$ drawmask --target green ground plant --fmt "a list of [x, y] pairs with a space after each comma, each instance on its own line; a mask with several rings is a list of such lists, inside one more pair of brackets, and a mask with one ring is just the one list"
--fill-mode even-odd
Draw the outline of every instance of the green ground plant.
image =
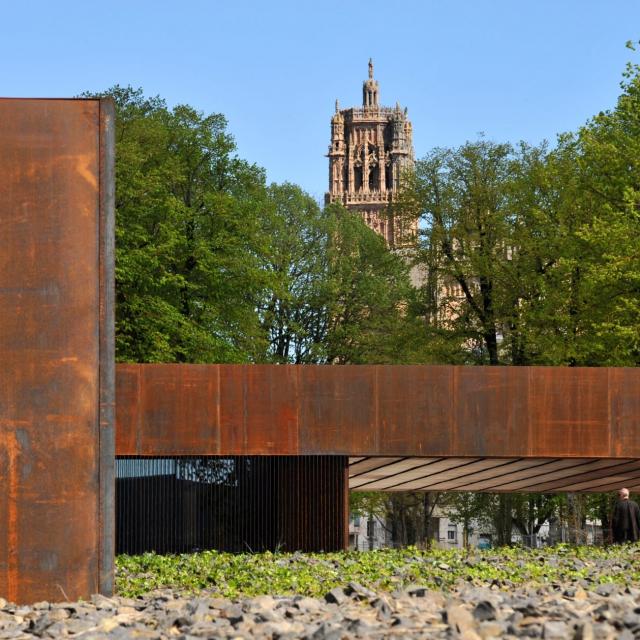
[[266, 594], [321, 597], [333, 588], [354, 581], [377, 591], [392, 591], [414, 585], [447, 591], [462, 583], [509, 589], [521, 585], [557, 584], [563, 588], [574, 583], [587, 587], [609, 582], [640, 585], [640, 547], [636, 545], [596, 547], [560, 545], [541, 549], [510, 547], [468, 553], [458, 550], [437, 550], [425, 551], [410, 547], [405, 549], [317, 554], [284, 553], [236, 554], [207, 551], [177, 555], [160, 555], [149, 553], [137, 556], [122, 555], [117, 558], [116, 583], [118, 595], [134, 597], [155, 589], [171, 588], [188, 594], [204, 590], [217, 596], [231, 598], [248, 597]]

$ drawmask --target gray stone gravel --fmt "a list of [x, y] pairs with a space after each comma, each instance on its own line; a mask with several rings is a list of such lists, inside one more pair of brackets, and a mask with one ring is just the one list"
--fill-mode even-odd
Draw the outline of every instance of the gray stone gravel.
[[36, 603], [30, 606], [16, 606], [0, 598], [0, 640], [71, 637], [92, 640], [100, 638], [126, 638], [195, 640], [205, 638], [249, 639], [254, 638], [329, 640], [349, 638], [433, 638], [469, 640], [483, 640], [491, 638], [543, 638], [547, 640], [629, 640], [640, 637], [640, 590], [609, 585], [587, 592], [580, 586], [551, 585], [541, 588], [519, 588], [504, 592], [496, 588], [462, 586], [446, 594], [415, 585], [401, 592], [378, 594], [354, 582], [344, 587], [333, 589], [323, 598], [263, 596], [231, 601], [201, 593], [196, 597], [183, 596], [170, 590], [155, 591], [136, 599], [95, 595], [89, 602]]

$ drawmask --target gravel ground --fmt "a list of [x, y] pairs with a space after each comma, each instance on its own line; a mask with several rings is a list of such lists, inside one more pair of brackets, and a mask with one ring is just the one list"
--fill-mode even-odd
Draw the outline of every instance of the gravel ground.
[[201, 594], [197, 597], [181, 595], [171, 590], [156, 591], [136, 599], [95, 596], [89, 602], [37, 603], [30, 606], [17, 606], [0, 599], [0, 639], [73, 637], [87, 640], [101, 638], [247, 638], [299, 638], [335, 640], [346, 638], [455, 638], [474, 640], [479, 638], [622, 639], [640, 638], [640, 589], [605, 584], [588, 591], [578, 584], [567, 587], [551, 585], [540, 588], [520, 588], [503, 591], [496, 586], [486, 587], [462, 586], [446, 594], [429, 590], [417, 585], [393, 594], [378, 594], [355, 583], [328, 592], [324, 599], [263, 596], [232, 601]]

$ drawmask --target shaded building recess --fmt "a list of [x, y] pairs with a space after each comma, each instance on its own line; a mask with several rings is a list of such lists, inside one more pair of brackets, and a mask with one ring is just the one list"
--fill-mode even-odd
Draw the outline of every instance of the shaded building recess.
[[335, 551], [345, 547], [347, 540], [348, 496], [345, 490], [346, 456], [254, 456], [200, 457], [118, 458], [116, 469], [116, 548], [118, 553], [136, 554], [151, 551], [162, 553], [179, 553], [207, 549], [236, 552], [282, 551]]

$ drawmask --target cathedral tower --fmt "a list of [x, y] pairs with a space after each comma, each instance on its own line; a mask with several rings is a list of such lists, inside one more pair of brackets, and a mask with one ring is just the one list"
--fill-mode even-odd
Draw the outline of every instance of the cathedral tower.
[[400, 247], [410, 242], [417, 230], [417, 224], [403, 225], [388, 214], [390, 204], [398, 188], [402, 173], [414, 166], [414, 153], [412, 143], [412, 127], [407, 115], [407, 109], [402, 110], [398, 102], [394, 108], [379, 106], [379, 85], [373, 76], [373, 64], [370, 59], [368, 78], [363, 84], [363, 107], [355, 107], [341, 110], [337, 101], [334, 115], [331, 121], [331, 143], [329, 147], [329, 190], [325, 197], [326, 202], [340, 202], [348, 209], [360, 213], [368, 226], [383, 236], [390, 247]]

